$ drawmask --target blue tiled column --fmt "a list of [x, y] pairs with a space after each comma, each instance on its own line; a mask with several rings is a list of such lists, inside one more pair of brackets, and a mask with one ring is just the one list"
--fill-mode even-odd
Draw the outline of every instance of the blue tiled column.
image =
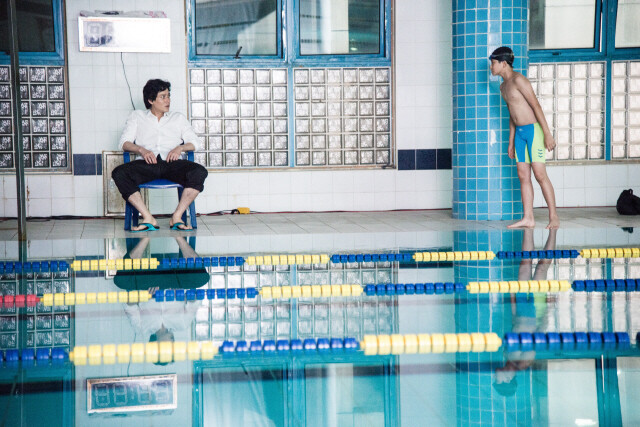
[[500, 78], [491, 76], [488, 57], [499, 46], [510, 46], [515, 54], [514, 70], [524, 73], [528, 65], [528, 0], [453, 0], [453, 145], [452, 158], [453, 180], [453, 217], [458, 219], [479, 220], [510, 220], [522, 216], [519, 184], [514, 160], [509, 159], [507, 154], [509, 130], [508, 110], [500, 95]]

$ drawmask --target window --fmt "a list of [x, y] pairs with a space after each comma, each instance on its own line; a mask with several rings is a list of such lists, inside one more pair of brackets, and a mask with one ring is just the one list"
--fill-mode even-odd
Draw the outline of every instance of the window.
[[249, 56], [272, 56], [278, 54], [278, 39], [277, 35], [278, 25], [277, 0], [210, 0], [206, 1], [197, 1], [195, 5], [195, 29], [196, 55]]
[[531, 0], [529, 77], [532, 82], [558, 145], [549, 159], [562, 161], [583, 160], [640, 160], [640, 44], [640, 0], [608, 0], [598, 1], [576, 0]]
[[618, 8], [616, 28], [615, 47], [620, 48], [640, 47], [640, 0], [618, 0]]
[[594, 48], [596, 43], [595, 36], [595, 27], [597, 7], [595, 0], [532, 0], [530, 8], [530, 49], [560, 49], [583, 48]]
[[[54, 17], [53, 4], [53, 0], [33, 0], [29, 1], [17, 1], [16, 6], [18, 18], [18, 30], [19, 48], [20, 52], [55, 52], [55, 46]], [[8, 19], [7, 2], [2, 2], [0, 9], [0, 51], [9, 52], [9, 33], [10, 29]]]
[[302, 55], [335, 54], [376, 54], [380, 52], [380, 0], [300, 0], [300, 49]]
[[[67, 87], [63, 53], [63, 35], [61, 5], [61, 0], [34, 0], [27, 2], [16, 2], [18, 18], [18, 31], [20, 55], [20, 79], [22, 126], [23, 164], [28, 171], [69, 171], [71, 167], [67, 102]], [[9, 171], [15, 168], [14, 149], [14, 125], [12, 117], [16, 102], [12, 96], [8, 50], [9, 46], [9, 32], [6, 2], [2, 2], [0, 9], [0, 50], [5, 50], [0, 55], [0, 172]]]
[[189, 115], [195, 131], [203, 140], [206, 151], [195, 154], [196, 161], [211, 168], [369, 167], [378, 168], [392, 165], [394, 152], [391, 138], [392, 82], [389, 46], [390, 35], [385, 33], [391, 5], [385, 0], [272, 0], [208, 1], [192, 0], [188, 16], [190, 44], [189, 60]]

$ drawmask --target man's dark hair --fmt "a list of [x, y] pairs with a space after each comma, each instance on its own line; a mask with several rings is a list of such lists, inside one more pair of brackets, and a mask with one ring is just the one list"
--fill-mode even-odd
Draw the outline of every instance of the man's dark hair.
[[146, 108], [150, 110], [151, 106], [149, 100], [155, 101], [158, 93], [167, 89], [170, 90], [171, 84], [167, 81], [159, 79], [149, 79], [143, 89], [143, 97]]
[[500, 62], [505, 61], [509, 66], [513, 67], [514, 58], [515, 58], [513, 51], [509, 47], [503, 46], [493, 51], [489, 58], [493, 60], [494, 59]]

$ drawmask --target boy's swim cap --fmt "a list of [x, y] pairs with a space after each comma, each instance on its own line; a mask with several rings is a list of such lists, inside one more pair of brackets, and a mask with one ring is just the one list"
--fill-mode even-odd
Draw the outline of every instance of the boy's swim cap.
[[508, 47], [502, 46], [493, 51], [489, 58], [491, 60], [504, 61], [508, 63], [512, 68], [513, 66], [514, 58], [514, 54], [512, 50]]

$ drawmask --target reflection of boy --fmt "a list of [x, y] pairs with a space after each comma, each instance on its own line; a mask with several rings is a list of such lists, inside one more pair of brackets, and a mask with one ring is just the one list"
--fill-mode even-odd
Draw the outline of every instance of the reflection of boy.
[[[517, 390], [516, 372], [530, 368], [535, 358], [535, 351], [516, 351], [508, 353], [508, 359], [504, 367], [496, 369], [494, 387], [497, 392], [504, 396], [512, 396]], [[534, 332], [537, 328], [537, 319], [535, 302], [533, 294], [518, 293], [511, 295], [512, 323], [512, 331], [516, 333], [525, 332]], [[521, 259], [519, 269], [518, 280], [545, 280], [551, 263], [551, 259], [539, 259], [532, 276], [532, 259]], [[533, 229], [524, 229], [522, 251], [530, 251], [534, 249]], [[551, 228], [544, 250], [553, 250], [556, 246], [556, 230]]]
[[490, 57], [491, 63], [490, 67], [492, 75], [498, 75], [504, 79], [500, 87], [501, 94], [507, 104], [510, 115], [509, 126], [510, 130], [508, 154], [511, 159], [516, 159], [518, 176], [521, 184], [521, 192], [524, 214], [521, 220], [509, 226], [509, 228], [532, 228], [535, 224], [533, 213], [533, 189], [531, 179], [531, 169], [540, 186], [549, 210], [549, 222], [546, 228], [550, 229], [559, 227], [559, 220], [557, 215], [554, 189], [548, 177], [545, 166], [545, 150], [552, 151], [556, 144], [548, 126], [541, 107], [537, 100], [529, 80], [521, 74], [513, 70], [514, 54], [509, 47], [500, 47], [494, 51]]

